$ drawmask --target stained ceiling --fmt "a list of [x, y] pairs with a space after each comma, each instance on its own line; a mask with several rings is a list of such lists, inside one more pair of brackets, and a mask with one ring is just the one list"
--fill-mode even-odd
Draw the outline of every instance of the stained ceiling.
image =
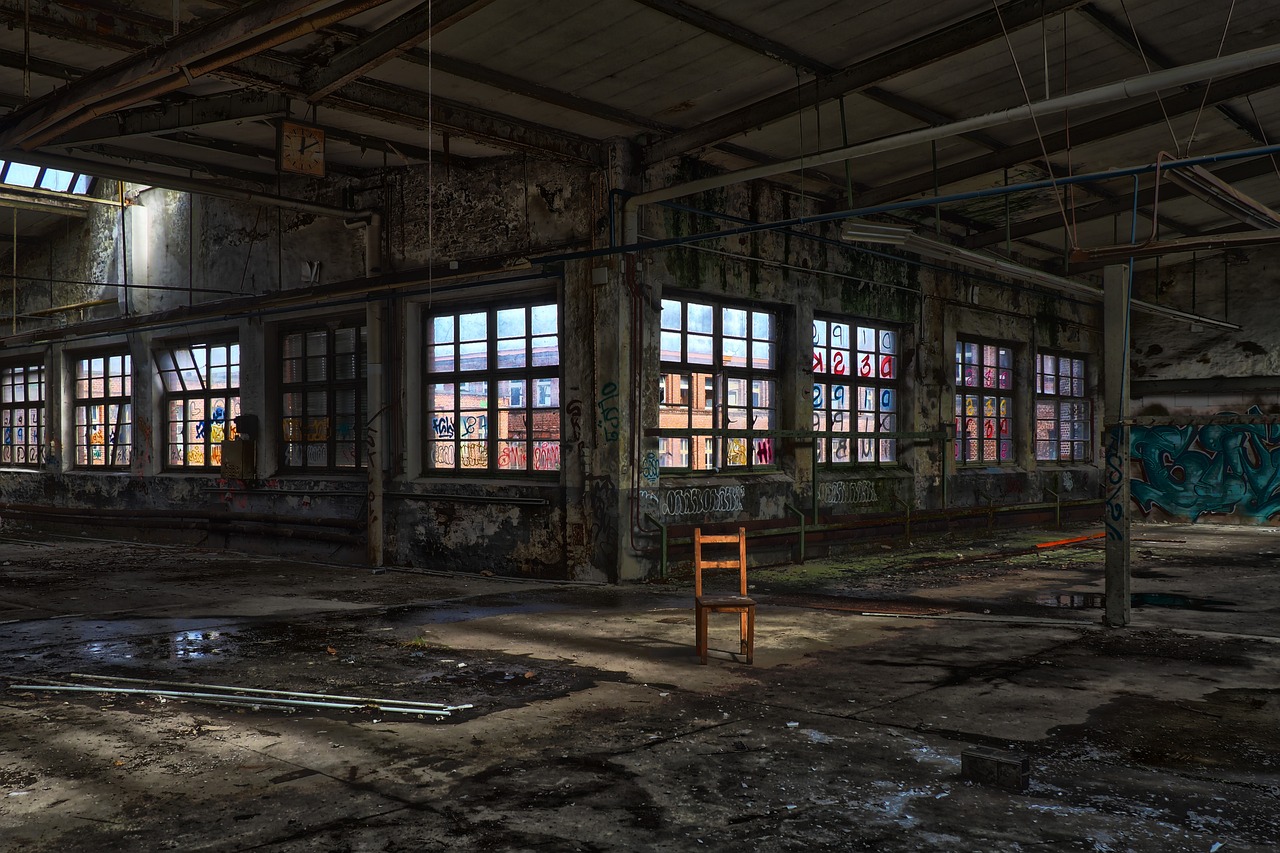
[[[66, 172], [189, 185], [232, 182], [265, 193], [283, 192], [276, 156], [278, 121], [288, 116], [324, 128], [328, 174], [341, 175], [398, 164], [457, 163], [513, 154], [603, 165], [610, 138], [630, 138], [645, 165], [688, 154], [730, 171], [796, 160], [769, 178], [818, 199], [826, 211], [874, 211], [983, 251], [1014, 252], [1057, 273], [1088, 271], [1107, 260], [1098, 248], [1137, 240], [1153, 258], [1176, 259], [1191, 251], [1244, 251], [1279, 230], [1280, 171], [1265, 149], [1280, 132], [1280, 51], [1280, 19], [1269, 0], [1125, 0], [902, 3], [819, 0], [431, 0], [280, 0], [246, 3], [235, 0], [0, 0], [0, 158]], [[0, 237], [37, 232], [87, 204], [37, 189], [2, 188]], [[1210, 190], [1157, 178], [1149, 164], [1203, 158]], [[1047, 101], [1034, 119], [1010, 114], [963, 133], [940, 131], [921, 141], [921, 130]], [[1122, 97], [1090, 98], [1115, 83], [1191, 66], [1194, 70]], [[818, 165], [816, 154], [874, 140], [876, 152]], [[1234, 193], [1251, 199], [1252, 219], [1220, 197]], [[1006, 195], [1007, 184], [1035, 188]]]

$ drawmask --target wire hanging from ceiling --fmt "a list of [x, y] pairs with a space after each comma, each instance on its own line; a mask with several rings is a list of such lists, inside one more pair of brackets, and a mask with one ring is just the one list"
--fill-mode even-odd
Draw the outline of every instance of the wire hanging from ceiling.
[[427, 276], [427, 304], [431, 308], [433, 297], [433, 270], [436, 261], [434, 235], [435, 202], [433, 134], [433, 63], [434, 59], [433, 46], [434, 23], [433, 18], [433, 2], [428, 1], [427, 57], [427, 137], [425, 146], [427, 155], [427, 249], [428, 253]]
[[[1121, 7], [1125, 15], [1126, 21], [1129, 25], [1134, 44], [1137, 48], [1145, 69], [1148, 74], [1152, 73], [1151, 65], [1145, 52], [1135, 24], [1124, 0], [1121, 0]], [[1162, 97], [1158, 91], [1155, 94], [1167, 127], [1170, 133], [1175, 149], [1179, 148], [1179, 141]]]
[[[1191, 146], [1194, 141], [1200, 120], [1206, 106], [1210, 89], [1213, 81], [1212, 76], [1205, 84], [1204, 93], [1201, 104], [1197, 112], [1191, 133], [1188, 137], [1185, 150], [1182, 156], [1190, 156]], [[1224, 26], [1217, 53], [1216, 58], [1221, 58], [1237, 0], [1232, 0]]]
[[[1030, 116], [1054, 193], [1054, 197], [1062, 217], [1064, 229], [1071, 235], [1070, 222], [1063, 199], [1063, 192], [1057, 181], [1040, 126], [1034, 110], [1031, 110]], [[1027, 105], [1032, 106], [1031, 97], [1007, 28], [997, 0], [992, 0], [995, 12]]]

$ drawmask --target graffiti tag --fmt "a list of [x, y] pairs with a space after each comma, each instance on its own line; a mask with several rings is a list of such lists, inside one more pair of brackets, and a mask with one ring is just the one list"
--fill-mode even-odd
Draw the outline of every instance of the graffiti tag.
[[741, 486], [724, 486], [715, 488], [690, 488], [674, 489], [661, 493], [660, 506], [663, 515], [669, 517], [715, 513], [737, 514], [742, 512], [745, 495], [745, 488]]
[[818, 488], [818, 495], [821, 502], [828, 504], [873, 504], [879, 500], [874, 484], [869, 481], [859, 480], [857, 481], [837, 481], [821, 483]]
[[602, 386], [597, 407], [600, 412], [598, 423], [602, 430], [606, 441], [617, 441], [620, 433], [620, 412], [617, 404], [618, 400], [618, 388], [614, 382], [607, 382]]

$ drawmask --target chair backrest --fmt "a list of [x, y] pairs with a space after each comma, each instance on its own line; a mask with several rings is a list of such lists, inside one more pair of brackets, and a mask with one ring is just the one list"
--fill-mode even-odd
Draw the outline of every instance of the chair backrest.
[[[739, 570], [739, 594], [743, 596], [747, 595], [746, 552], [746, 539], [745, 528], [740, 527], [737, 534], [717, 535], [704, 535], [699, 527], [694, 529], [694, 552], [695, 596], [702, 597], [702, 573], [704, 569], [735, 568]], [[704, 544], [734, 544], [738, 545], [737, 560], [705, 560], [702, 553]]]

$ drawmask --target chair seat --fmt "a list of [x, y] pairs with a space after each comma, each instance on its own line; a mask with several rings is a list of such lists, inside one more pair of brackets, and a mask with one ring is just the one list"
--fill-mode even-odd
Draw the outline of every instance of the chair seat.
[[704, 595], [695, 599], [697, 606], [704, 608], [739, 608], [755, 606], [756, 602], [750, 597], [738, 595]]

